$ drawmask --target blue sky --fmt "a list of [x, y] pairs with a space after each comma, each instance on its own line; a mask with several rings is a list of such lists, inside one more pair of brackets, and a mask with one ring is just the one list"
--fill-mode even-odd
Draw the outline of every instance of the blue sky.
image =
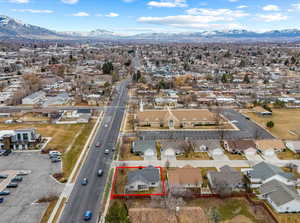
[[275, 29], [300, 28], [300, 0], [209, 0], [100, 0], [0, 0], [0, 14], [6, 15], [23, 21], [27, 23], [59, 31], [88, 31], [96, 29], [106, 29], [121, 33], [165, 32], [185, 32], [205, 30], [214, 30], [245, 29], [257, 31], [262, 31]]

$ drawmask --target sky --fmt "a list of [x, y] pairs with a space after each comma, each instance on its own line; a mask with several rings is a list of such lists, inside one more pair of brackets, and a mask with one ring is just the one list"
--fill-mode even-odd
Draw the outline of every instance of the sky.
[[58, 31], [89, 31], [97, 29], [103, 29], [125, 34], [129, 34], [153, 32], [185, 32], [221, 30], [240, 29], [245, 29], [259, 32], [277, 29], [287, 29], [296, 28], [300, 29], [300, 0], [0, 0], [0, 14], [9, 16], [27, 23]]

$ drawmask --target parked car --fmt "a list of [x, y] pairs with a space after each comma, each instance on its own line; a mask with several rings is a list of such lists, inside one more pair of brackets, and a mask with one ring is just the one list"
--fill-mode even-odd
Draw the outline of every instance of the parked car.
[[22, 176], [17, 176], [13, 178], [12, 177], [11, 182], [20, 182], [24, 179], [23, 178]]
[[237, 123], [239, 122], [236, 120], [233, 120], [230, 122], [234, 124]]
[[5, 187], [8, 188], [17, 188], [18, 186], [18, 184], [16, 183], [10, 183]]
[[0, 179], [5, 179], [9, 176], [5, 174], [1, 174], [0, 177]]
[[3, 203], [4, 202], [4, 198], [2, 197], [0, 197], [0, 203]]
[[107, 154], [109, 154], [109, 150], [107, 149], [105, 149], [104, 153]]
[[23, 176], [27, 175], [31, 173], [31, 171], [25, 170], [20, 170], [19, 172], [18, 170], [17, 176]]
[[103, 174], [103, 170], [101, 169], [100, 168], [97, 172], [98, 177], [99, 176], [102, 176]]
[[0, 150], [0, 156], [2, 156], [6, 150]]
[[82, 185], [87, 185], [88, 183], [88, 179], [87, 178], [83, 178], [83, 180], [81, 182]]
[[83, 216], [83, 219], [86, 221], [88, 221], [92, 219], [92, 211], [87, 210], [87, 212], [86, 210]]
[[1, 191], [0, 194], [0, 196], [3, 196], [10, 195], [10, 191]]

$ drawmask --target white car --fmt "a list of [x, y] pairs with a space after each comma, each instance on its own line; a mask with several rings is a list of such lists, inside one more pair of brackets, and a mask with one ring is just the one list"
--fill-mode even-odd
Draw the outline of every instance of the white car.
[[105, 124], [104, 127], [107, 128], [108, 126], [108, 124]]
[[233, 120], [230, 122], [234, 124], [237, 123], [239, 122], [236, 120]]
[[57, 156], [61, 156], [61, 153], [58, 151], [49, 151], [49, 157]]

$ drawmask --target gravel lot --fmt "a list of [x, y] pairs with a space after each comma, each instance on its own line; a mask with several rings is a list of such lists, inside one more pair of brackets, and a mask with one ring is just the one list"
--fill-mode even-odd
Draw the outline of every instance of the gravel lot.
[[4, 203], [0, 204], [0, 223], [39, 223], [44, 211], [48, 204], [34, 204], [35, 201], [43, 197], [51, 195], [58, 195], [62, 192], [64, 185], [58, 183], [49, 176], [54, 173], [60, 172], [61, 164], [59, 163], [52, 164], [47, 155], [43, 155], [37, 152], [16, 152], [7, 157], [0, 157], [0, 171], [11, 170], [28, 170], [33, 171], [28, 175], [23, 177], [23, 180], [16, 189], [8, 189], [12, 192], [10, 195], [5, 197]]

